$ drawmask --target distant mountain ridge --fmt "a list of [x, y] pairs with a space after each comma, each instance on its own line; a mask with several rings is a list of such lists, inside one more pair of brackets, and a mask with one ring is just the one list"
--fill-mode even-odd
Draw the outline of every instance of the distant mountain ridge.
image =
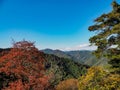
[[102, 65], [100, 66], [107, 64], [107, 60], [104, 58], [103, 57], [99, 59], [94, 55], [91, 53], [94, 51], [83, 50], [71, 51], [67, 51], [55, 50], [49, 49], [46, 49], [42, 50], [42, 51], [47, 54], [51, 54], [55, 55], [59, 57], [71, 59], [82, 64], [85, 64], [91, 66]]
[[58, 50], [47, 49], [43, 49], [45, 50], [40, 50], [47, 54], [51, 54], [55, 55], [59, 57], [67, 58], [71, 59], [71, 56], [66, 53], [63, 51], [56, 49]]

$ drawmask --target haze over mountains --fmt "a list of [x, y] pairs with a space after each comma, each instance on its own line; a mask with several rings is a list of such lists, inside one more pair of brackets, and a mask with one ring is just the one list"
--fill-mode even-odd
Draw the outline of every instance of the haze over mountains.
[[58, 50], [67, 51], [74, 51], [83, 50], [87, 50], [92, 51], [97, 49], [97, 46], [89, 44], [90, 43], [85, 43], [87, 44], [82, 44], [70, 47], [69, 46], [65, 48], [61, 48]]
[[59, 57], [71, 59], [82, 64], [89, 65], [90, 66], [94, 66], [98, 65], [102, 66], [106, 64], [107, 64], [107, 60], [105, 58], [101, 58], [99, 59], [91, 53], [94, 51], [87, 50], [83, 50], [69, 51], [54, 50], [50, 49], [46, 49], [42, 50], [42, 51], [47, 54], [51, 54], [55, 55]]

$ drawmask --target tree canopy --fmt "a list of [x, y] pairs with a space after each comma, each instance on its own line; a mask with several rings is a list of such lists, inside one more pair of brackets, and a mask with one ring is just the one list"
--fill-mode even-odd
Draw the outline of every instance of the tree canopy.
[[12, 49], [6, 54], [5, 54], [1, 57], [0, 58], [0, 89], [9, 90], [39, 90], [41, 87], [41, 90], [43, 90], [47, 87], [48, 83], [48, 77], [44, 75], [45, 70], [44, 67], [44, 62], [43, 53], [38, 50], [35, 46], [34, 43], [26, 41], [22, 41], [14, 43]]
[[93, 31], [96, 32], [96, 35], [90, 38], [89, 40], [92, 45], [94, 45], [98, 46], [98, 49], [94, 52], [96, 56], [101, 57], [99, 56], [104, 56], [108, 58], [109, 58], [110, 61], [109, 62], [112, 66], [114, 69], [114, 71], [120, 73], [120, 5], [115, 1], [113, 1], [112, 6], [112, 11], [106, 14], [103, 14], [94, 21], [95, 23], [95, 24], [89, 27], [89, 31]]
[[89, 68], [87, 73], [85, 73], [87, 74], [79, 78], [79, 90], [120, 90], [120, 75], [118, 74], [111, 74], [105, 71], [103, 68], [99, 67], [93, 67]]

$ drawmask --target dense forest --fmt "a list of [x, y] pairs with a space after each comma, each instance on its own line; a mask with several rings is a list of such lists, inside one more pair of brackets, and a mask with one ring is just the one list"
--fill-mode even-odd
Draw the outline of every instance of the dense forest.
[[108, 62], [107, 58], [103, 57], [101, 57], [98, 59], [95, 55], [91, 54], [95, 51], [83, 50], [71, 51], [67, 51], [55, 50], [49, 49], [45, 49], [41, 51], [47, 54], [51, 54], [59, 57], [71, 59], [76, 62], [79, 63], [90, 66], [99, 66], [97, 65], [102, 66], [104, 66], [108, 64]]
[[[12, 47], [10, 48], [4, 49], [0, 49], [0, 90], [120, 90], [120, 4], [119, 4], [115, 1], [113, 1], [112, 6], [112, 11], [108, 13], [102, 15], [96, 19], [95, 20], [95, 24], [89, 27], [89, 31], [93, 32], [97, 32], [97, 34], [89, 39], [91, 45], [94, 45], [98, 47], [97, 50], [90, 52], [86, 51], [82, 52], [78, 51], [67, 52], [63, 52], [58, 50], [57, 51], [45, 50], [38, 50], [35, 45], [34, 42], [27, 41], [25, 40], [17, 42], [14, 42]], [[86, 58], [82, 56], [87, 55]], [[102, 67], [101, 65], [102, 62]]]

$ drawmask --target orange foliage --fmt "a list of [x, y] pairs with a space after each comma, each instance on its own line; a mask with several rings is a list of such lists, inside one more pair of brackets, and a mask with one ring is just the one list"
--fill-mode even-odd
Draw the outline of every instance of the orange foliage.
[[59, 83], [56, 87], [56, 90], [78, 90], [78, 80], [76, 79], [70, 79], [63, 81]]
[[0, 73], [4, 73], [9, 76], [9, 75], [13, 74], [16, 79], [13, 81], [7, 82], [7, 85], [3, 85], [0, 89], [9, 90], [30, 90], [28, 89], [37, 90], [44, 90], [48, 85], [48, 80], [49, 78], [45, 76], [44, 75], [45, 70], [44, 69], [44, 64], [43, 53], [38, 50], [34, 45], [34, 43], [26, 41], [20, 41], [22, 42], [18, 42], [14, 43], [12, 48], [9, 52], [9, 53], [6, 54], [0, 58]]
[[29, 90], [29, 89], [28, 85], [23, 85], [22, 81], [20, 80], [18, 80], [9, 84], [9, 87], [2, 89], [5, 90]]

